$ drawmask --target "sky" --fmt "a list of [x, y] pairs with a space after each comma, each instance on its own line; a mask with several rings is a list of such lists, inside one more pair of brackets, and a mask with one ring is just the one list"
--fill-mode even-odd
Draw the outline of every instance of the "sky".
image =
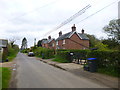
[[[21, 46], [21, 44], [22, 40], [25, 36], [28, 42], [28, 47], [33, 46], [34, 44], [34, 40], [36, 37], [36, 41], [46, 38], [50, 35], [51, 35], [51, 37], [56, 39], [58, 36], [59, 31], [62, 31], [63, 35], [64, 34], [71, 31], [71, 27], [72, 27], [74, 23], [76, 25], [76, 29], [79, 34], [83, 28], [87, 34], [95, 35], [98, 38], [107, 38], [107, 34], [103, 31], [103, 27], [108, 24], [110, 20], [119, 18], [118, 17], [118, 3], [120, 0], [0, 0], [0, 39], [16, 39], [16, 42], [14, 42], [20, 46]], [[60, 28], [56, 30], [54, 29], [58, 26], [63, 22], [75, 14], [82, 9], [88, 5], [91, 5], [91, 7], [87, 9], [84, 13], [75, 18], [70, 22]]]

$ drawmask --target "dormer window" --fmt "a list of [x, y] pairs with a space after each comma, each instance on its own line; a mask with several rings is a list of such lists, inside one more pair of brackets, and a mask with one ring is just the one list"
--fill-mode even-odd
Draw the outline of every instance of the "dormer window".
[[65, 40], [63, 40], [63, 44], [65, 44]]

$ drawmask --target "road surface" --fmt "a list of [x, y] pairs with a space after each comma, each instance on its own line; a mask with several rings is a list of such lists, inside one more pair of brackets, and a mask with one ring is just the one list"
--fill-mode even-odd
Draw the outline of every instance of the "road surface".
[[85, 78], [76, 76], [71, 73], [60, 69], [47, 64], [42, 62], [38, 60], [37, 61], [35, 57], [28, 57], [28, 56], [21, 53], [19, 53], [16, 58], [17, 69], [17, 73], [15, 77], [17, 80], [16, 84], [17, 88], [106, 88], [106, 86], [100, 85], [96, 83], [92, 82]]

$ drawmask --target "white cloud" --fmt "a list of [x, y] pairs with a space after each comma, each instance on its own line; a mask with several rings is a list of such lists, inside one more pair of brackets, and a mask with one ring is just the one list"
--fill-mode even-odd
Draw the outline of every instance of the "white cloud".
[[[104, 7], [111, 3], [115, 1], [116, 0], [0, 0], [0, 38], [4, 38], [19, 37], [20, 39], [18, 42], [17, 40], [17, 44], [20, 44], [23, 37], [29, 38], [28, 39], [28, 44], [29, 46], [33, 45], [34, 42], [34, 38], [37, 38], [37, 40], [42, 39], [44, 34], [51, 30], [70, 17], [87, 5], [90, 4], [92, 7], [87, 10], [84, 14], [78, 17], [68, 24], [57, 30], [49, 34], [56, 39], [58, 37], [58, 33], [61, 29], [64, 33], [71, 31], [71, 26], [75, 23], [77, 27], [77, 31], [80, 32], [82, 28], [84, 28], [86, 33], [91, 34], [95, 34], [98, 38], [101, 37], [106, 37], [102, 30], [102, 29], [105, 25], [109, 23], [110, 20], [117, 18], [118, 12], [117, 8], [118, 8], [117, 2], [105, 9], [93, 16], [81, 22], [80, 21]], [[47, 36], [49, 35], [45, 36], [43, 37], [49, 37]]]

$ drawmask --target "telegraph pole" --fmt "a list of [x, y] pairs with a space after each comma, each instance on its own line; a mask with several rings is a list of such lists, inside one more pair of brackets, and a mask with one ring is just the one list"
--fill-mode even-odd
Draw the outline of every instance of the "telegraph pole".
[[36, 37], [34, 40], [34, 48], [36, 45]]

